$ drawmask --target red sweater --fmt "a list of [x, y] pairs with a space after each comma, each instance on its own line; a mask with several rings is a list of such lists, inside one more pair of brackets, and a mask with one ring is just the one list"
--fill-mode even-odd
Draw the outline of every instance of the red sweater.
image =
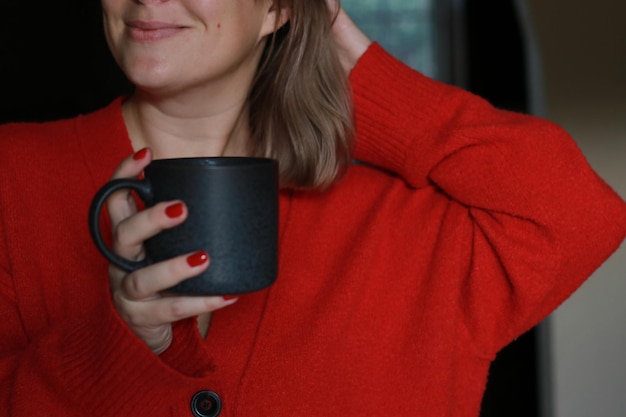
[[222, 399], [222, 416], [477, 416], [490, 362], [498, 350], [542, 319], [561, 303], [617, 248], [626, 235], [626, 204], [592, 171], [571, 139], [557, 126], [536, 118], [493, 109], [484, 101], [461, 90], [432, 81], [400, 64], [374, 45], [351, 74], [357, 112], [357, 158], [367, 163], [352, 166], [340, 183], [327, 192], [285, 191], [281, 194], [280, 275], [274, 287], [241, 297], [235, 305], [214, 313], [207, 339], [200, 338], [193, 319], [176, 323], [173, 346], [158, 357], [131, 333], [110, 304], [107, 264], [89, 239], [86, 217], [91, 198], [121, 160], [132, 152], [118, 101], [94, 114], [54, 123], [9, 125], [0, 128], [0, 409], [12, 416], [191, 416], [190, 403], [195, 393], [211, 389]]

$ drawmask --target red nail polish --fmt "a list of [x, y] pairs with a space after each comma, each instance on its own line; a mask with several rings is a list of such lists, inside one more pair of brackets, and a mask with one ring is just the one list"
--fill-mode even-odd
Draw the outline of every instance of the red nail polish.
[[208, 257], [207, 253], [203, 251], [199, 251], [187, 257], [187, 262], [190, 267], [197, 267], [207, 262], [208, 261]]
[[183, 203], [178, 202], [168, 206], [165, 210], [166, 215], [170, 218], [175, 218], [179, 217], [183, 214], [184, 210], [184, 206]]
[[223, 298], [226, 302], [227, 301], [233, 300], [238, 298], [238, 296], [236, 295], [227, 295], [223, 296]]
[[140, 160], [144, 158], [147, 154], [148, 150], [148, 148], [144, 148], [138, 151], [133, 155], [133, 159], [136, 160]]

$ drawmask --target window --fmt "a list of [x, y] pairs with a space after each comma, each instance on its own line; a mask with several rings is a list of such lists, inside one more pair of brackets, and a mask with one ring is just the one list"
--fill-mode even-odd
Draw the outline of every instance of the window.
[[390, 53], [410, 66], [432, 77], [436, 77], [438, 71], [436, 59], [435, 19], [434, 0], [343, 0], [342, 4], [346, 11], [362, 30], [373, 40], [377, 41]]

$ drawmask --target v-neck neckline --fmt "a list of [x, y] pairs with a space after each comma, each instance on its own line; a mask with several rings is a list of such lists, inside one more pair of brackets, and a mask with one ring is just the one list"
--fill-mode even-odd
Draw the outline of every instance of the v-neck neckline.
[[[226, 373], [237, 373], [240, 377], [244, 373], [253, 352], [263, 325], [266, 306], [273, 286], [263, 290], [244, 295], [233, 305], [213, 313], [204, 343], [210, 356], [214, 358], [217, 367], [230, 369]], [[132, 145], [123, 117], [121, 107], [125, 97], [120, 97], [101, 110], [98, 117], [84, 116], [78, 118], [76, 129], [85, 161], [93, 181], [95, 191], [109, 180], [114, 170], [122, 160], [134, 152]], [[279, 195], [279, 250], [288, 226], [293, 204], [293, 189], [282, 189]], [[98, 137], [110, 138], [108, 140], [94, 140], [90, 133], [95, 131], [100, 132]]]
[[[122, 114], [122, 104], [125, 97], [119, 97], [93, 115], [87, 115], [77, 118], [76, 126], [77, 134], [86, 164], [94, 184], [94, 191], [100, 187], [109, 180], [115, 169], [123, 159], [134, 153], [130, 138]], [[95, 140], [93, 132], [99, 132], [97, 138], [106, 137], [108, 140]]]

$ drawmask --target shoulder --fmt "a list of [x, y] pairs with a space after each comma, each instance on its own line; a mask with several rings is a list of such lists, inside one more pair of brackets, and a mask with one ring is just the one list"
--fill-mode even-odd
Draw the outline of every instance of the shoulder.
[[0, 146], [2, 149], [26, 146], [35, 142], [44, 142], [61, 140], [66, 138], [71, 134], [74, 129], [75, 118], [49, 122], [12, 123], [6, 124], [0, 126]]
[[[0, 166], [7, 167], [25, 164], [32, 165], [33, 162], [41, 162], [47, 160], [54, 160], [57, 156], [75, 154], [80, 151], [81, 146], [80, 142], [85, 126], [112, 124], [114, 118], [121, 118], [121, 99], [118, 99], [107, 106], [92, 113], [55, 121], [41, 122], [31, 122], [11, 123], [0, 125]], [[87, 129], [93, 133], [98, 129]]]
[[105, 182], [123, 157], [132, 151], [121, 112], [121, 98], [95, 112], [68, 119], [41, 123], [16, 123], [0, 126], [0, 195], [0, 200], [5, 196], [52, 194], [54, 198], [60, 191], [66, 191], [68, 178], [74, 183], [81, 182], [80, 189]]

